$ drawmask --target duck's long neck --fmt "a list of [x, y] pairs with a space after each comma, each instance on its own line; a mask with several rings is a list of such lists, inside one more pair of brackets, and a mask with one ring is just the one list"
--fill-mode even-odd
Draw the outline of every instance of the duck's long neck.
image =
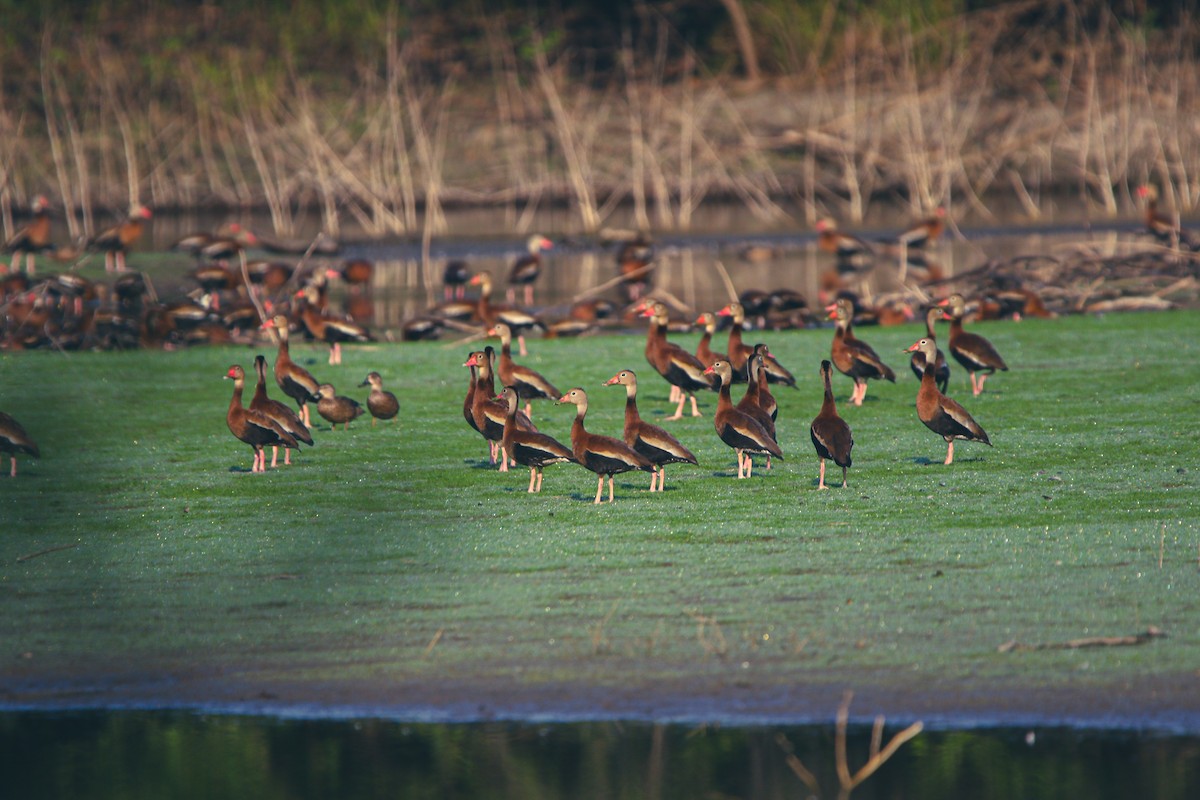
[[243, 397], [244, 382], [240, 379], [235, 379], [234, 386], [229, 408], [230, 413], [243, 408], [242, 395]]
[[831, 413], [836, 414], [836, 406], [832, 389], [830, 372], [824, 370], [823, 374], [824, 392], [824, 397], [821, 412], [822, 414]]
[[627, 394], [624, 420], [625, 430], [628, 431], [640, 421], [640, 417], [636, 403], [636, 387], [632, 386], [626, 386]]
[[718, 410], [730, 409], [733, 407], [730, 390], [730, 381], [723, 380], [719, 391], [718, 404]]

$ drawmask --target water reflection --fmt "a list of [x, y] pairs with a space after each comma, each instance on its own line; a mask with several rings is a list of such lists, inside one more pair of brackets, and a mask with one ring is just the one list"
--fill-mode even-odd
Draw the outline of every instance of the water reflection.
[[[16, 798], [329, 798], [624, 798], [799, 798], [810, 794], [788, 763], [789, 750], [814, 774], [825, 798], [837, 796], [833, 726], [788, 728], [716, 728], [618, 723], [557, 724], [410, 724], [377, 720], [323, 721], [145, 712], [69, 713], [13, 713], [0, 715], [0, 772], [4, 796]], [[925, 732], [907, 745], [852, 795], [856, 798], [1192, 798], [1200, 794], [1200, 739], [1056, 729]], [[851, 766], [865, 761], [871, 732], [853, 729], [848, 746]]]

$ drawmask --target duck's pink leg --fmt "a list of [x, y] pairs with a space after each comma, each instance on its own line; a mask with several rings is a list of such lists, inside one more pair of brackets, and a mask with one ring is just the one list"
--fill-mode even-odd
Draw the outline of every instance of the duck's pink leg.
[[529, 485], [527, 491], [529, 493], [535, 492], [536, 468], [531, 466], [530, 471], [530, 478]]
[[604, 480], [604, 475], [598, 475], [598, 486], [594, 504], [600, 504], [603, 490]]
[[[277, 468], [277, 459], [278, 445], [272, 445], [272, 455], [271, 468], [273, 469]], [[265, 459], [265, 452], [264, 454], [264, 461]]]
[[693, 417], [697, 417], [701, 416], [701, 412], [699, 412], [695, 395], [691, 393], [690, 398], [691, 398], [692, 414]]
[[824, 458], [820, 458], [819, 475], [819, 484], [818, 489], [823, 490], [828, 488], [825, 483], [825, 476], [826, 464]]
[[954, 445], [954, 441], [952, 438], [948, 443], [948, 449], [946, 458], [944, 464], [948, 465], [952, 463], [953, 457]]

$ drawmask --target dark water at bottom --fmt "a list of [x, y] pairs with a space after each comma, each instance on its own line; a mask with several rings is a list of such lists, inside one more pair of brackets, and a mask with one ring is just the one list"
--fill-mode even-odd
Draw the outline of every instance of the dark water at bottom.
[[[305, 720], [170, 712], [112, 711], [68, 713], [8, 713], [0, 715], [0, 797], [28, 800], [40, 798], [497, 798], [552, 800], [571, 798], [795, 798], [839, 796], [835, 726], [726, 728], [607, 722], [538, 725], [525, 723], [417, 724], [378, 720]], [[852, 793], [854, 798], [1200, 798], [1200, 738], [1060, 728], [921, 732]], [[846, 749], [851, 774], [868, 759], [871, 730], [851, 726]], [[797, 776], [789, 752], [813, 775], [819, 794]], [[884, 744], [900, 729], [889, 725], [881, 738]]]

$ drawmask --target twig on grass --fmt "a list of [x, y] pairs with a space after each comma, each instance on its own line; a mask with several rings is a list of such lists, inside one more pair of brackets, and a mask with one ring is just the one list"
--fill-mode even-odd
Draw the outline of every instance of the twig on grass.
[[439, 628], [426, 647], [423, 653], [423, 657], [428, 657], [444, 635], [444, 628]]
[[1026, 644], [1013, 640], [1004, 643], [998, 647], [998, 652], [1004, 653], [1018, 651], [1031, 651], [1053, 649], [1078, 649], [1092, 647], [1133, 646], [1144, 644], [1158, 638], [1165, 638], [1167, 634], [1155, 626], [1149, 626], [1145, 632], [1133, 635], [1105, 637], [1087, 637], [1060, 642]]
[[77, 547], [78, 543], [72, 543], [53, 547], [45, 549], [21, 556], [15, 560], [19, 563], [24, 562], [40, 556]]

